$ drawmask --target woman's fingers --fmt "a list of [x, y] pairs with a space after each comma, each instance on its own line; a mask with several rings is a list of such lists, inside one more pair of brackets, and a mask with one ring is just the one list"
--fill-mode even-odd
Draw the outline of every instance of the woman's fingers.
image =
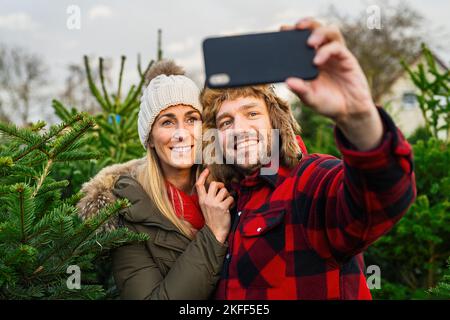
[[216, 200], [220, 202], [224, 199], [229, 196], [229, 193], [227, 189], [223, 187], [224, 188], [221, 188], [217, 194], [216, 199]]
[[215, 181], [213, 181], [209, 184], [208, 188], [207, 193], [209, 197], [214, 198], [216, 197], [218, 191], [223, 188], [225, 187], [224, 183]]
[[230, 208], [234, 202], [234, 198], [232, 196], [228, 196], [222, 203], [228, 208]]
[[206, 169], [202, 171], [202, 172], [199, 176], [195, 184], [197, 191], [198, 196], [201, 197], [205, 197], [207, 193], [206, 192], [205, 185], [206, 179], [209, 174], [209, 169]]

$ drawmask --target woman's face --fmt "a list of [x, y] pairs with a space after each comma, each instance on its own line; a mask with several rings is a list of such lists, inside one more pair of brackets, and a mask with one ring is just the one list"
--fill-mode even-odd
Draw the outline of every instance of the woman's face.
[[153, 124], [149, 140], [149, 146], [154, 148], [159, 158], [164, 169], [184, 169], [191, 168], [194, 164], [196, 146], [201, 143], [201, 115], [197, 110], [190, 106], [180, 104], [180, 105], [171, 106], [160, 112]]

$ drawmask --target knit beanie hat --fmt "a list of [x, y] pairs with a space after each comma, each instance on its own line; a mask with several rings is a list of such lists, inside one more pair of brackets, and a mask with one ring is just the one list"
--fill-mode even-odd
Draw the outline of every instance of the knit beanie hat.
[[162, 60], [154, 64], [150, 69], [146, 75], [146, 80], [148, 84], [144, 90], [141, 100], [140, 109], [138, 117], [138, 131], [140, 140], [145, 149], [147, 147], [146, 143], [154, 121], [161, 111], [171, 106], [180, 104], [192, 106], [202, 114], [202, 107], [199, 100], [200, 91], [196, 84], [190, 79], [184, 75], [184, 70], [172, 61]]

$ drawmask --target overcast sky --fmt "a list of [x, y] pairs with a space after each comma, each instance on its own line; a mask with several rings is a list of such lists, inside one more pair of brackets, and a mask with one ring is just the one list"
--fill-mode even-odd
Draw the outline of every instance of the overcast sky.
[[[343, 12], [352, 15], [363, 10], [375, 1], [342, 0], [338, 1], [320, 0], [277, 0], [273, 1], [259, 0], [228, 0], [224, 1], [204, 0], [107, 0], [100, 1], [92, 0], [0, 0], [0, 42], [10, 45], [19, 45], [41, 55], [50, 67], [52, 81], [61, 84], [64, 78], [66, 67], [69, 63], [81, 63], [84, 54], [114, 58], [116, 70], [121, 54], [128, 57], [125, 78], [128, 83], [136, 80], [136, 55], [141, 52], [144, 62], [156, 57], [156, 36], [158, 27], [163, 30], [163, 47], [165, 56], [173, 58], [192, 74], [202, 74], [203, 64], [201, 49], [201, 41], [208, 36], [238, 33], [277, 30], [281, 24], [290, 24], [304, 16], [317, 16], [324, 12], [334, 2], [336, 7]], [[450, 0], [410, 0], [406, 2], [422, 14], [434, 28], [450, 31]], [[82, 16], [80, 29], [69, 30], [67, 26], [68, 15], [67, 10], [70, 5], [77, 5]], [[450, 61], [449, 47], [438, 52], [446, 62]]]

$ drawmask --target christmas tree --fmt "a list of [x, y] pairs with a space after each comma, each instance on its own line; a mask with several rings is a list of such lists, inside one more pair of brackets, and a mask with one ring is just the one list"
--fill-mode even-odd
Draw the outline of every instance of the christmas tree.
[[[115, 247], [131, 241], [142, 241], [146, 239], [145, 235], [137, 234], [122, 228], [112, 231], [104, 231], [101, 225], [128, 205], [127, 200], [119, 200], [102, 210], [99, 215], [83, 222], [78, 216], [75, 205], [82, 195], [78, 193], [66, 198], [61, 197], [62, 191], [68, 184], [67, 180], [56, 180], [50, 174], [56, 164], [63, 163], [69, 167], [71, 163], [98, 158], [99, 154], [86, 148], [92, 143], [93, 136], [88, 134], [95, 125], [94, 119], [86, 114], [75, 114], [61, 124], [47, 128], [46, 123], [41, 121], [27, 128], [19, 128], [12, 124], [0, 123], [0, 299], [102, 299], [106, 293], [103, 287], [96, 282], [95, 265], [97, 259]], [[81, 279], [77, 285], [77, 276]]]
[[[96, 84], [92, 76], [90, 60], [84, 55], [84, 62], [87, 80], [90, 91], [102, 110], [93, 116], [97, 125], [87, 134], [92, 137], [90, 144], [86, 146], [89, 150], [99, 152], [101, 157], [92, 161], [78, 164], [70, 167], [58, 166], [57, 177], [69, 177], [70, 184], [64, 193], [68, 194], [79, 191], [82, 183], [106, 166], [117, 163], [121, 163], [144, 156], [145, 154], [138, 136], [137, 123], [142, 89], [145, 83], [145, 75], [155, 61], [150, 60], [145, 69], [142, 68], [140, 56], [138, 56], [137, 68], [139, 79], [137, 84], [131, 85], [124, 96], [122, 89], [123, 75], [126, 57], [122, 55], [116, 91], [112, 92], [107, 89], [104, 72], [104, 60], [101, 56], [98, 61], [98, 70], [100, 85]], [[65, 106], [59, 100], [53, 100], [52, 105], [57, 116], [63, 121], [68, 121], [77, 111], [76, 107], [69, 108]], [[161, 31], [158, 30], [158, 43], [157, 60], [162, 59], [161, 38]]]

